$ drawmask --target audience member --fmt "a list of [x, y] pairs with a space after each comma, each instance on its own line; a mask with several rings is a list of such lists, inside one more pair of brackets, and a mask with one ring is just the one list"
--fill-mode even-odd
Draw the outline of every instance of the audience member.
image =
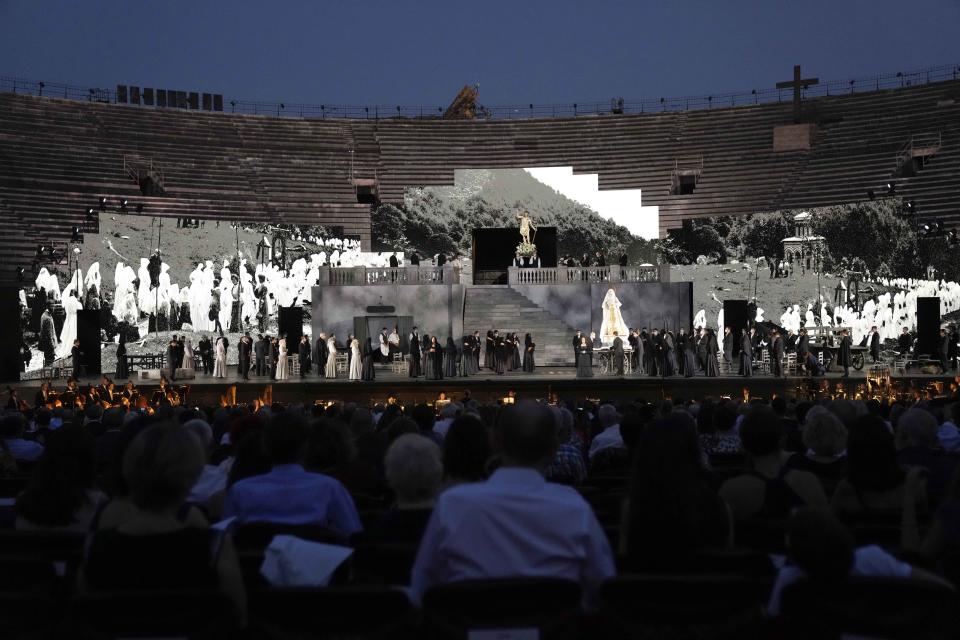
[[43, 453], [43, 445], [35, 441], [23, 438], [26, 424], [23, 414], [11, 412], [5, 415], [0, 422], [0, 437], [4, 441], [7, 451], [19, 462], [36, 462]]
[[599, 586], [616, 572], [609, 543], [592, 510], [579, 493], [569, 487], [547, 482], [542, 474], [555, 455], [558, 443], [555, 415], [547, 406], [517, 405], [503, 409], [497, 426], [502, 448], [502, 464], [486, 482], [460, 485], [441, 494], [423, 537], [412, 572], [411, 595], [417, 603], [433, 585], [464, 580], [521, 576], [569, 579], [581, 584], [587, 605], [596, 605]]
[[[742, 452], [740, 436], [734, 428], [737, 421], [737, 413], [731, 401], [722, 401], [713, 408], [712, 419], [709, 424], [708, 431], [701, 430], [699, 437], [700, 447], [707, 455], [720, 454], [734, 454]], [[703, 421], [699, 424], [706, 426]]]
[[614, 447], [624, 448], [624, 444], [620, 431], [619, 416], [615, 406], [611, 404], [605, 404], [600, 406], [597, 412], [597, 417], [602, 431], [595, 436], [591, 442], [589, 452], [589, 456], [592, 458], [604, 449]]
[[903, 413], [898, 420], [896, 438], [899, 449], [896, 455], [897, 462], [905, 468], [920, 467], [926, 471], [927, 477], [926, 488], [930, 506], [936, 506], [950, 483], [957, 465], [956, 457], [943, 451], [938, 433], [939, 428], [937, 419], [928, 411], [914, 408]]
[[830, 493], [846, 472], [846, 453], [847, 429], [837, 416], [821, 406], [814, 406], [807, 412], [802, 430], [802, 439], [805, 450], [803, 453], [795, 453], [787, 460], [786, 468], [809, 471], [818, 477], [823, 487]]
[[358, 458], [356, 448], [348, 425], [340, 420], [322, 419], [313, 425], [308, 436], [303, 466], [309, 471], [325, 474], [340, 481], [352, 495], [376, 496], [380, 494], [383, 488], [375, 466]]
[[487, 467], [492, 455], [492, 450], [490, 436], [486, 426], [475, 416], [471, 414], [460, 415], [453, 421], [443, 442], [443, 456], [444, 484], [448, 487], [463, 483], [480, 482], [487, 478]]
[[576, 486], [582, 484], [587, 476], [587, 470], [584, 453], [581, 448], [581, 441], [573, 434], [573, 415], [567, 408], [560, 408], [558, 412], [558, 437], [559, 445], [554, 460], [545, 472], [545, 476], [549, 481]]

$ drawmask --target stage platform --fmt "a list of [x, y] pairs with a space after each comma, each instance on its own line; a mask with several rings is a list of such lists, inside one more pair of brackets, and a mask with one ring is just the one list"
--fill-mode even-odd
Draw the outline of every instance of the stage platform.
[[[343, 378], [329, 380], [313, 375], [281, 381], [251, 376], [249, 381], [242, 380], [233, 365], [227, 378], [219, 379], [201, 374], [193, 379], [173, 381], [176, 386], [190, 385], [188, 405], [216, 405], [236, 388], [236, 401], [241, 403], [264, 397], [269, 387], [274, 401], [312, 404], [339, 401], [366, 403], [386, 402], [392, 396], [405, 403], [434, 402], [441, 394], [458, 401], [468, 390], [473, 398], [485, 402], [497, 401], [513, 393], [517, 398], [548, 399], [554, 395], [560, 399], [629, 400], [641, 399], [653, 401], [669, 398], [737, 397], [770, 398], [776, 395], [791, 398], [841, 396], [865, 398], [892, 394], [884, 387], [869, 383], [864, 372], [852, 372], [848, 379], [835, 374], [815, 378], [801, 377], [775, 378], [766, 374], [750, 377], [654, 377], [643, 375], [612, 376], [599, 374], [591, 378], [577, 378], [573, 367], [541, 367], [533, 375], [518, 371], [497, 375], [485, 370], [475, 376], [436, 380], [416, 379], [378, 367], [376, 381], [353, 381]], [[951, 396], [957, 385], [954, 376], [917, 374], [891, 377], [889, 389], [898, 396]], [[12, 385], [24, 400], [30, 403], [41, 381], [24, 381]], [[156, 381], [134, 380], [140, 391], [151, 391], [157, 387]], [[97, 384], [100, 377], [82, 379], [82, 383]], [[54, 389], [61, 389], [65, 381], [53, 381]], [[119, 389], [126, 380], [114, 380]]]

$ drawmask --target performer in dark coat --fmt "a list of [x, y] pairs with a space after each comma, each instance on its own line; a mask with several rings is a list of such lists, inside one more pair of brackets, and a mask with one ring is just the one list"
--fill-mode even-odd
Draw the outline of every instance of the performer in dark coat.
[[494, 337], [494, 331], [488, 330], [486, 335], [484, 353], [484, 366], [492, 371], [495, 371], [495, 353], [496, 341]]
[[837, 365], [844, 368], [844, 372], [843, 377], [849, 377], [849, 368], [852, 362], [851, 350], [852, 342], [848, 329], [844, 329], [841, 334], [841, 335], [837, 360]]
[[310, 355], [311, 347], [309, 339], [306, 335], [303, 335], [298, 345], [298, 356], [300, 372], [300, 377], [303, 378], [311, 371], [311, 362]]
[[878, 330], [876, 326], [872, 326], [869, 345], [869, 352], [873, 363], [879, 362], [881, 353], [880, 338]]
[[475, 331], [473, 335], [473, 349], [472, 354], [474, 361], [474, 372], [480, 372], [480, 356], [483, 345], [479, 331]]
[[328, 359], [329, 351], [327, 344], [328, 339], [325, 333], [321, 332], [315, 343], [315, 349], [316, 353], [314, 359], [318, 364], [317, 368], [319, 377], [325, 377], [325, 371], [326, 363]]
[[535, 349], [536, 345], [533, 341], [530, 333], [526, 333], [524, 341], [524, 348], [523, 371], [527, 373], [533, 373], [535, 369]]
[[784, 353], [784, 346], [783, 339], [779, 332], [775, 330], [772, 333], [771, 351], [770, 355], [771, 359], [771, 373], [776, 377], [783, 377], [783, 369], [782, 365]]
[[426, 378], [432, 380], [438, 380], [443, 379], [443, 350], [441, 345], [437, 340], [435, 335], [429, 338], [429, 345], [425, 354], [427, 366], [426, 367]]
[[239, 361], [238, 365], [240, 374], [244, 380], [249, 380], [250, 363], [252, 346], [252, 340], [247, 332], [239, 339], [238, 350], [238, 355]]
[[421, 375], [421, 357], [420, 340], [415, 326], [409, 340], [410, 356], [410, 360], [408, 370], [409, 377], [416, 378]]
[[39, 349], [44, 353], [44, 365], [49, 367], [54, 361], [56, 356], [57, 338], [56, 326], [53, 317], [49, 308], [44, 308], [40, 318], [40, 326]]
[[512, 349], [508, 350], [506, 342], [503, 337], [499, 336], [498, 332], [494, 331], [494, 352], [493, 356], [494, 370], [498, 375], [502, 375], [505, 371], [506, 362], [508, 355], [512, 354]]
[[747, 330], [743, 328], [742, 332], [740, 348], [740, 374], [745, 377], [752, 377], [752, 359], [753, 353], [751, 337]]
[[75, 379], [79, 379], [81, 374], [81, 361], [83, 354], [80, 348], [80, 343], [78, 339], [74, 339], [72, 349], [71, 347], [72, 363], [72, 374]]
[[616, 330], [613, 332], [614, 338], [611, 349], [612, 370], [614, 375], [623, 376], [624, 374], [624, 352], [623, 341]]
[[472, 335], [464, 335], [462, 341], [462, 354], [461, 358], [462, 366], [462, 375], [465, 377], [477, 374], [476, 361], [474, 356], [475, 342], [475, 337]]
[[676, 338], [677, 366], [677, 373], [686, 377], [686, 346], [688, 338], [684, 329], [681, 328]]
[[582, 336], [579, 348], [578, 347], [577, 370], [577, 378], [586, 378], [593, 377], [593, 372], [590, 360], [591, 347], [588, 343], [588, 339], [586, 336]]
[[266, 361], [268, 349], [268, 344], [263, 335], [259, 333], [257, 341], [254, 344], [255, 368], [255, 375], [262, 376], [266, 374]]
[[118, 337], [119, 341], [116, 353], [116, 362], [117, 360], [115, 376], [119, 380], [129, 378], [129, 372], [126, 357], [127, 352], [126, 347], [126, 335], [125, 331], [121, 329]]
[[201, 339], [198, 344], [202, 367], [205, 375], [210, 375], [213, 370], [214, 359], [213, 354], [213, 345], [209, 337], [205, 335]]
[[[369, 336], [365, 342], [362, 352], [362, 360], [361, 379], [365, 381], [373, 381], [375, 378], [374, 355], [374, 351], [371, 338]], [[376, 352], [380, 352], [378, 348]]]
[[707, 333], [705, 353], [705, 366], [704, 368], [706, 377], [715, 377], [719, 376], [719, 366], [717, 358], [717, 354], [719, 350], [716, 335], [713, 330], [707, 329]]
[[166, 361], [170, 381], [175, 380], [175, 376], [177, 365], [177, 344], [175, 340], [171, 339], [167, 346], [166, 353]]
[[511, 334], [512, 355], [511, 370], [517, 370], [522, 369], [523, 366], [520, 348], [520, 341], [519, 336], [516, 332]]
[[667, 376], [672, 376], [676, 374], [677, 370], [677, 358], [674, 337], [671, 331], [665, 331], [662, 338], [664, 347], [665, 369], [662, 375]]
[[724, 328], [723, 345], [723, 354], [724, 360], [728, 365], [733, 363], [732, 362], [734, 351], [734, 337], [732, 333], [731, 328], [728, 326]]
[[684, 377], [694, 377], [696, 370], [696, 348], [692, 337], [688, 337], [685, 343], [683, 352], [682, 352], [684, 363]]
[[581, 331], [577, 330], [574, 337], [572, 341], [572, 345], [574, 353], [574, 363], [577, 367], [579, 363], [579, 357], [582, 335]]
[[270, 347], [270, 370], [271, 380], [276, 380], [276, 373], [280, 357], [279, 348], [279, 341], [277, 338], [273, 338]]
[[640, 365], [642, 359], [640, 343], [640, 339], [635, 329], [631, 329], [628, 338], [628, 342], [631, 348], [631, 367], [633, 372], [639, 373]]
[[946, 373], [949, 367], [950, 335], [945, 329], [940, 329], [940, 335], [938, 347], [938, 352], [942, 373]]
[[460, 354], [452, 337], [448, 337], [443, 355], [443, 375], [447, 378], [453, 378], [458, 376], [458, 365], [460, 358]]
[[907, 327], [903, 327], [902, 333], [898, 338], [898, 349], [901, 356], [905, 356], [909, 354], [913, 345], [913, 339]]

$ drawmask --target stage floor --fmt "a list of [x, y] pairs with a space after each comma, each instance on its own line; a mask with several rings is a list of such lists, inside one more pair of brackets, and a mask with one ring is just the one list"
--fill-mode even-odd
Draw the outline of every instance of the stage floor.
[[[254, 376], [244, 381], [233, 366], [224, 380], [200, 373], [196, 378], [172, 381], [177, 386], [190, 385], [188, 404], [205, 405], [217, 404], [235, 388], [237, 402], [247, 402], [265, 396], [269, 387], [272, 400], [285, 402], [322, 403], [333, 401], [348, 401], [366, 403], [385, 402], [392, 396], [404, 402], [435, 402], [443, 392], [450, 399], [461, 399], [467, 390], [474, 399], [493, 402], [512, 393], [519, 398], [547, 399], [553, 394], [562, 399], [642, 399], [652, 401], [666, 398], [745, 397], [769, 398], [778, 395], [793, 397], [814, 395], [859, 394], [863, 397], [875, 395], [876, 389], [869, 389], [865, 372], [852, 371], [848, 379], [836, 373], [814, 378], [796, 377], [776, 378], [768, 375], [683, 378], [679, 376], [662, 378], [643, 375], [614, 376], [598, 374], [591, 378], [576, 378], [574, 367], [540, 367], [532, 374], [516, 371], [498, 375], [485, 370], [473, 376], [438, 380], [414, 379], [384, 367], [376, 367], [376, 381], [352, 381], [346, 378], [327, 379], [312, 375], [280, 381]], [[949, 375], [912, 374], [891, 377], [891, 387], [901, 392], [922, 392], [934, 395], [948, 394], [955, 379]], [[13, 383], [22, 399], [31, 402], [40, 380]], [[151, 390], [157, 387], [158, 381], [133, 379], [140, 390]], [[80, 383], [98, 384], [99, 376], [83, 378]], [[53, 381], [54, 389], [63, 388], [65, 381]], [[118, 389], [127, 381], [114, 379]]]

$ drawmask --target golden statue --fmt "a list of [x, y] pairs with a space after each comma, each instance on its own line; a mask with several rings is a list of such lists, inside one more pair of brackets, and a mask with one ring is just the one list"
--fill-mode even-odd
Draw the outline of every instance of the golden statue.
[[524, 245], [528, 245], [532, 243], [531, 236], [531, 229], [535, 232], [537, 228], [532, 219], [527, 212], [521, 212], [516, 214], [516, 218], [520, 221], [520, 229], [519, 231]]

